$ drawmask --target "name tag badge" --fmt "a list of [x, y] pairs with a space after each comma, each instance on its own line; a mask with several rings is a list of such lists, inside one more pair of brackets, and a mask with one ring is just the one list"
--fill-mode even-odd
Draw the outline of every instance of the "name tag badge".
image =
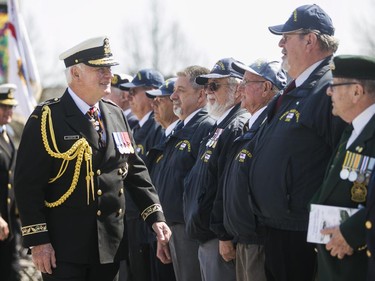
[[71, 135], [67, 136], [64, 136], [64, 140], [68, 141], [71, 140], [79, 140], [80, 136], [78, 135]]

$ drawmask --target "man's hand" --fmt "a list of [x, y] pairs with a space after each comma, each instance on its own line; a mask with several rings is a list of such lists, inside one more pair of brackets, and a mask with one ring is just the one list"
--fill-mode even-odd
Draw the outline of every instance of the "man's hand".
[[31, 249], [32, 257], [33, 262], [36, 268], [43, 273], [47, 273], [52, 274], [52, 268], [56, 268], [56, 261], [54, 249], [50, 243], [49, 243], [47, 244], [46, 244], [35, 246]]
[[235, 259], [236, 255], [236, 251], [232, 241], [223, 241], [219, 240], [219, 252], [223, 259], [227, 262], [231, 261], [231, 260]]
[[7, 223], [0, 215], [0, 241], [3, 241], [8, 238], [9, 234], [9, 228]]
[[324, 235], [330, 235], [331, 239], [326, 245], [326, 249], [330, 252], [331, 256], [337, 256], [338, 259], [343, 259], [347, 254], [348, 256], [353, 254], [353, 250], [350, 246], [346, 241], [341, 232], [339, 226], [335, 226], [335, 227], [326, 228], [320, 231]]
[[167, 245], [168, 241], [169, 242], [171, 235], [171, 231], [167, 224], [164, 222], [155, 222], [152, 226], [153, 229], [157, 236], [157, 240], [163, 245]]
[[158, 241], [157, 242], [157, 256], [162, 263], [164, 264], [168, 264], [172, 262], [171, 256], [170, 254], [169, 245], [167, 244], [164, 245]]
[[168, 243], [172, 234], [170, 229], [166, 223], [164, 222], [155, 222], [152, 226], [153, 229], [157, 236], [157, 256], [163, 264], [168, 264], [172, 262]]

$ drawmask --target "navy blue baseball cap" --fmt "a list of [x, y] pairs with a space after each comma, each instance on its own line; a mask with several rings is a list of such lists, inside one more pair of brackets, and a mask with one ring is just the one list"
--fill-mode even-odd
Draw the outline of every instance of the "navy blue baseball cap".
[[174, 86], [175, 82], [177, 79], [176, 77], [173, 78], [167, 79], [162, 86], [158, 89], [146, 91], [146, 93], [147, 97], [152, 98], [154, 98], [158, 96], [171, 96], [174, 90]]
[[164, 82], [164, 78], [162, 74], [158, 71], [154, 69], [142, 69], [135, 75], [131, 82], [120, 84], [120, 89], [125, 90], [129, 90], [130, 88], [146, 86], [147, 87], [152, 87], [159, 88]]
[[234, 62], [236, 62], [236, 60], [232, 58], [226, 58], [219, 60], [214, 66], [209, 74], [201, 75], [197, 77], [196, 76], [195, 82], [200, 85], [205, 85], [209, 79], [221, 78], [232, 77], [242, 79], [243, 76], [244, 75], [233, 69], [232, 64]]
[[314, 5], [305, 5], [301, 6], [294, 10], [292, 14], [285, 24], [273, 26], [268, 27], [271, 33], [278, 35], [282, 35], [283, 33], [287, 33], [297, 31], [303, 29], [311, 29], [320, 31], [323, 34], [333, 36], [335, 30], [331, 19], [326, 12], [317, 5], [313, 4]]
[[243, 75], [246, 70], [254, 74], [262, 77], [271, 82], [279, 89], [281, 89], [285, 87], [287, 83], [287, 76], [285, 72], [281, 67], [281, 64], [277, 61], [273, 61], [269, 62], [263, 59], [259, 59], [252, 63], [249, 67], [239, 62], [234, 62], [232, 67]]

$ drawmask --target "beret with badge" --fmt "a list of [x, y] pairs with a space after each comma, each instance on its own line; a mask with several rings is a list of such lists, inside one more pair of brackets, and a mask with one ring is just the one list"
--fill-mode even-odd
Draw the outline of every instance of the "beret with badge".
[[119, 64], [113, 57], [111, 51], [108, 37], [104, 36], [86, 40], [62, 53], [59, 57], [60, 60], [64, 60], [65, 66], [68, 67], [81, 63], [85, 64], [92, 67], [107, 67], [114, 66]]
[[0, 104], [5, 105], [11, 106], [15, 106], [19, 104], [18, 103], [13, 94], [17, 87], [15, 84], [8, 83], [6, 84], [1, 84], [0, 87]]
[[333, 58], [333, 63], [331, 67], [333, 77], [342, 78], [348, 78], [364, 80], [375, 80], [375, 57], [356, 55], [338, 55]]

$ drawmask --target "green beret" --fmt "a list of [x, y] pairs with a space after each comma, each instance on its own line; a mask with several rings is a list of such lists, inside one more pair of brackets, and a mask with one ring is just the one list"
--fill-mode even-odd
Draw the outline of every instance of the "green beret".
[[333, 77], [340, 78], [347, 78], [365, 80], [375, 80], [375, 57], [354, 55], [339, 55], [334, 57], [333, 61], [332, 70]]

